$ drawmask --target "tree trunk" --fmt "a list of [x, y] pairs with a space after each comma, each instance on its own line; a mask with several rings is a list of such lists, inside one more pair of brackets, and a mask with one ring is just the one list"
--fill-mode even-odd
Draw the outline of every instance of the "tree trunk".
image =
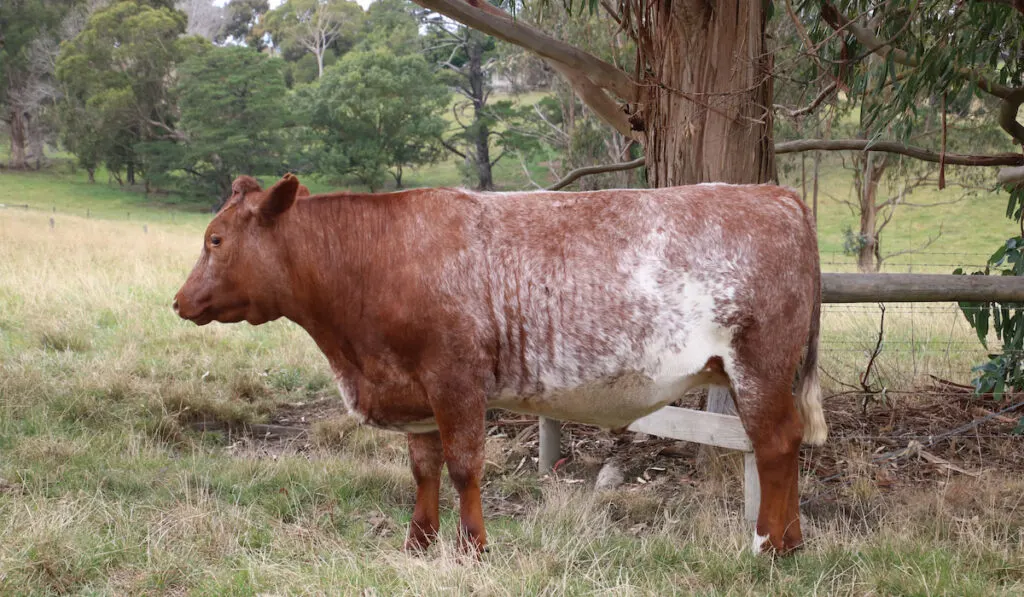
[[316, 55], [318, 67], [318, 79], [322, 77], [324, 69], [324, 50], [320, 50], [315, 53]]
[[130, 162], [127, 165], [126, 180], [129, 185], [135, 185], [135, 168], [134, 163]]
[[89, 168], [86, 168], [88, 176], [88, 182], [91, 183], [95, 183], [95, 168], [87, 167]]
[[[651, 36], [651, 55], [645, 57], [653, 69], [645, 83], [661, 83], [647, 86], [644, 116], [648, 182], [653, 188], [705, 182], [762, 183], [777, 179], [772, 136], [772, 116], [771, 54], [766, 45], [764, 3], [745, 0], [678, 0], [657, 4], [657, 25]], [[712, 386], [709, 391], [706, 409], [711, 412], [735, 415], [736, 409], [727, 389]]]
[[644, 110], [648, 179], [651, 186], [659, 187], [717, 181], [736, 183], [759, 183], [776, 180], [776, 173], [772, 137], [772, 115], [771, 55], [766, 44], [764, 3], [745, 0], [679, 0], [656, 3], [656, 26], [652, 32], [650, 54], [644, 57], [652, 69], [644, 83], [657, 83], [645, 87]]
[[486, 82], [486, 75], [483, 69], [484, 35], [471, 31], [467, 31], [467, 51], [469, 59], [468, 72], [468, 77], [474, 110], [474, 122], [472, 126], [472, 135], [475, 146], [474, 155], [478, 177], [478, 190], [493, 190], [494, 186], [489, 149], [490, 132], [485, 120]]
[[11, 111], [9, 124], [10, 136], [10, 150], [9, 167], [12, 169], [26, 169], [28, 166], [26, 156], [26, 125], [24, 119], [24, 113], [16, 109]]
[[863, 273], [878, 272], [881, 264], [878, 233], [877, 235], [878, 211], [877, 194], [880, 181], [886, 169], [886, 159], [876, 159], [876, 153], [868, 152], [864, 160], [864, 164], [858, 187], [860, 208], [859, 242], [857, 256], [858, 269]]
[[27, 115], [25, 128], [27, 133], [30, 152], [35, 164], [35, 168], [37, 171], [42, 169], [45, 157], [44, 152], [44, 133], [42, 124], [39, 118], [33, 119]]

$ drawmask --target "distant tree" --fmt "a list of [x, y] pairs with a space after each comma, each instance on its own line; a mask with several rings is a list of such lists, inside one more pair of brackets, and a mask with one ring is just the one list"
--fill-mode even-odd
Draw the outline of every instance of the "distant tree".
[[76, 37], [63, 45], [56, 63], [56, 75], [63, 88], [65, 105], [62, 110], [66, 128], [73, 129], [79, 125], [76, 120], [81, 118], [88, 122], [87, 130], [96, 137], [83, 144], [74, 144], [75, 150], [87, 146], [90, 154], [97, 152], [116, 178], [124, 170], [128, 184], [134, 184], [137, 171], [145, 167], [137, 150], [140, 142], [177, 137], [174, 125], [176, 108], [170, 92], [175, 66], [202, 41], [194, 37], [184, 37], [186, 18], [183, 13], [158, 2], [156, 7], [129, 1], [116, 3], [92, 15], [83, 31]]
[[468, 27], [453, 24], [439, 15], [433, 15], [428, 21], [431, 33], [428, 39], [429, 55], [443, 70], [444, 78], [464, 99], [457, 101], [452, 110], [455, 121], [455, 131], [444, 140], [444, 148], [465, 160], [475, 171], [478, 190], [490, 190], [494, 188], [492, 168], [504, 155], [504, 151], [499, 151], [497, 156], [492, 159], [491, 153], [492, 137], [501, 135], [495, 128], [496, 120], [488, 103], [492, 93], [490, 79], [496, 63], [494, 56], [496, 44], [493, 38]]
[[418, 54], [398, 56], [383, 47], [368, 51], [354, 51], [347, 54], [325, 73], [318, 85], [303, 90], [308, 125], [314, 136], [314, 157], [321, 172], [333, 175], [353, 176], [374, 190], [381, 187], [389, 172], [397, 186], [401, 187], [404, 168], [434, 161], [440, 156], [439, 138], [447, 125], [441, 115], [450, 98], [449, 90], [436, 76], [424, 57]]
[[190, 58], [180, 66], [180, 76], [176, 89], [181, 115], [178, 127], [180, 139], [172, 144], [168, 139], [155, 148], [154, 159], [166, 160], [162, 171], [182, 170], [190, 176], [201, 192], [215, 194], [221, 202], [230, 195], [231, 181], [239, 174], [257, 175], [276, 172], [286, 166], [288, 152], [285, 132], [290, 123], [282, 61], [240, 46], [209, 48]]
[[275, 44], [286, 54], [286, 58], [297, 59], [307, 51], [316, 57], [318, 68], [318, 78], [323, 75], [325, 64], [325, 54], [342, 39], [353, 37], [360, 27], [363, 13], [359, 5], [350, 0], [288, 0], [279, 7], [269, 12], [264, 20], [265, 28], [271, 35]]
[[44, 109], [56, 99], [56, 87], [52, 81], [54, 53], [60, 41], [61, 22], [74, 7], [72, 2], [57, 2], [46, 0], [3, 0], [0, 4], [0, 120], [8, 126], [10, 146], [9, 167], [16, 169], [27, 168], [29, 164], [28, 155], [32, 153], [38, 165], [42, 158], [43, 138], [42, 120]]
[[217, 41], [224, 41], [232, 39], [258, 51], [262, 51], [266, 46], [266, 31], [264, 27], [263, 20], [270, 9], [268, 0], [231, 0], [226, 7], [227, 14], [225, 22]]
[[175, 7], [187, 16], [186, 34], [199, 36], [210, 41], [220, 38], [223, 30], [227, 23], [227, 8], [215, 5], [213, 0], [177, 0]]
[[408, 0], [376, 0], [368, 6], [365, 16], [360, 45], [360, 49], [371, 49], [378, 46], [388, 46], [395, 54], [400, 54], [424, 50], [419, 30], [420, 23], [426, 13], [422, 8]]

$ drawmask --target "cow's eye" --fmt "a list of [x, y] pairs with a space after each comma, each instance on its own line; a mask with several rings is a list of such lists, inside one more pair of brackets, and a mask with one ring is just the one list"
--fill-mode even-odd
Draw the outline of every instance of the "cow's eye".
[[210, 240], [210, 242], [211, 246], [216, 247], [221, 245], [222, 239], [217, 235], [211, 235]]

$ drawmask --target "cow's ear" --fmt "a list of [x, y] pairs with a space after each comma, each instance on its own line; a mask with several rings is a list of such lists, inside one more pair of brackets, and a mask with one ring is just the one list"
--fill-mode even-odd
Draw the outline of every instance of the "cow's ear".
[[298, 198], [310, 196], [311, 194], [309, 188], [304, 185], [300, 184], [298, 187], [297, 196]]
[[288, 210], [294, 202], [300, 185], [299, 180], [292, 174], [288, 173], [272, 187], [267, 191], [258, 207], [260, 215], [268, 219], [273, 219]]

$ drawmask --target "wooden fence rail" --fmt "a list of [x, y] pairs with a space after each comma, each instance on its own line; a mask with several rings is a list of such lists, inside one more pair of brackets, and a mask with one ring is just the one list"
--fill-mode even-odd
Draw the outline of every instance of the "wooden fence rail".
[[[956, 302], [960, 301], [979, 302], [1024, 302], [1024, 277], [942, 275], [938, 274], [864, 274], [826, 273], [822, 276], [822, 303]], [[760, 497], [756, 468], [750, 443], [738, 417], [668, 406], [636, 421], [628, 428], [632, 431], [643, 432], [656, 436], [740, 450], [745, 453], [744, 494], [746, 520], [756, 520]], [[560, 422], [542, 417], [540, 421], [540, 451], [539, 466], [542, 473], [549, 471], [559, 457], [560, 435]]]

